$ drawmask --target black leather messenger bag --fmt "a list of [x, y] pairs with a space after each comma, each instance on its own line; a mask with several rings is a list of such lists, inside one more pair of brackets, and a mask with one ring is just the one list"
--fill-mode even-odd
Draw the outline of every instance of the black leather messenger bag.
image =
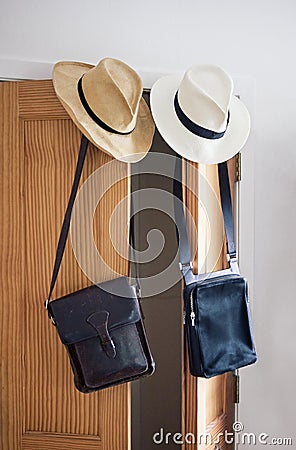
[[190, 251], [187, 229], [183, 206], [182, 181], [182, 161], [177, 155], [176, 160], [174, 187], [174, 202], [176, 227], [179, 245], [180, 268], [183, 274], [184, 286], [184, 317], [185, 333], [187, 338], [190, 369], [191, 375], [208, 378], [255, 363], [257, 358], [254, 345], [251, 325], [248, 296], [247, 281], [240, 275], [234, 239], [232, 204], [228, 173], [227, 162], [218, 164], [219, 181], [221, 201], [227, 244], [229, 268], [215, 272], [195, 275], [192, 270]]
[[154, 363], [147, 340], [136, 288], [130, 285], [128, 277], [121, 277], [82, 289], [52, 301], [51, 298], [58, 274], [64, 252], [70, 225], [71, 215], [83, 167], [88, 145], [87, 137], [82, 136], [75, 176], [59, 239], [51, 282], [48, 297], [45, 304], [50, 319], [57, 329], [60, 338], [68, 353], [74, 377], [74, 382], [77, 389], [85, 394], [122, 383], [134, 380], [140, 377], [152, 374], [154, 370]]

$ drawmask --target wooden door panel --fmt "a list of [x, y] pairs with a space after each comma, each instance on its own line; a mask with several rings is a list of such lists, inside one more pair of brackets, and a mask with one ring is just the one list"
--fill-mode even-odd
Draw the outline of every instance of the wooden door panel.
[[215, 377], [206, 381], [207, 385], [205, 387], [206, 394], [205, 399], [207, 407], [206, 410], [206, 416], [205, 418], [207, 424], [212, 422], [223, 413], [224, 401], [223, 395], [221, 395], [221, 391], [223, 394], [224, 388], [224, 377]]
[[92, 450], [96, 449], [100, 450], [103, 448], [101, 440], [99, 437], [86, 436], [78, 435], [74, 435], [68, 436], [64, 434], [55, 433], [35, 432], [26, 432], [22, 438], [22, 450], [34, 450], [38, 449], [47, 450], [53, 449], [54, 450], [70, 450], [74, 449], [85, 450]]
[[[58, 338], [56, 330], [46, 316], [43, 304], [47, 294], [55, 255], [55, 249], [71, 187], [79, 148], [80, 134], [56, 98], [50, 80], [37, 82], [1, 83], [1, 112], [0, 124], [2, 129], [1, 168], [1, 233], [3, 237], [1, 257], [2, 294], [1, 315], [1, 387], [1, 442], [3, 450], [38, 449], [86, 449], [119, 450], [128, 449], [130, 444], [130, 393], [128, 384], [87, 395], [79, 393], [74, 387], [70, 364], [64, 348]], [[123, 180], [113, 186], [98, 205], [93, 221], [96, 246], [108, 264], [119, 273], [126, 274], [128, 270], [127, 259], [116, 252], [109, 240], [109, 220], [114, 208], [128, 192], [127, 164], [116, 162], [112, 167]], [[91, 284], [77, 265], [69, 240], [53, 297], [57, 297]], [[90, 145], [83, 174], [83, 180], [97, 168], [111, 161], [112, 158]], [[117, 217], [123, 242], [126, 242], [128, 208], [122, 208]], [[112, 271], [105, 265], [96, 268], [96, 281], [103, 281], [112, 277]], [[88, 204], [83, 213], [89, 214]]]
[[0, 325], [1, 333], [0, 344], [1, 356], [0, 377], [1, 389], [0, 394], [1, 418], [0, 435], [1, 449], [6, 450], [20, 449], [22, 429], [22, 410], [23, 402], [21, 389], [14, 387], [19, 386], [23, 371], [23, 363], [21, 342], [20, 337], [23, 333], [24, 267], [23, 263], [24, 249], [21, 244], [24, 240], [23, 229], [22, 181], [21, 177], [22, 161], [19, 145], [19, 136], [16, 132], [18, 125], [18, 90], [15, 84], [0, 83], [0, 137], [1, 141], [0, 162], [0, 201], [1, 263], [0, 267], [1, 279], [1, 304]]

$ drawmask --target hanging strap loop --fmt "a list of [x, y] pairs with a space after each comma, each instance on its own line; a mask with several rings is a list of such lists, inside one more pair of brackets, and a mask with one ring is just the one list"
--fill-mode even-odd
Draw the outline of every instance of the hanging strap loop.
[[[178, 155], [176, 155], [175, 169], [173, 190], [174, 198], [174, 209], [177, 239], [179, 247], [179, 254], [180, 268], [186, 283], [187, 273], [192, 274], [192, 265], [187, 227], [184, 209], [182, 183], [182, 158]], [[233, 220], [232, 203], [227, 162], [227, 161], [218, 164], [218, 169], [219, 183], [221, 202], [227, 246], [227, 251], [231, 265], [237, 261], [236, 248], [234, 238], [234, 229]]]

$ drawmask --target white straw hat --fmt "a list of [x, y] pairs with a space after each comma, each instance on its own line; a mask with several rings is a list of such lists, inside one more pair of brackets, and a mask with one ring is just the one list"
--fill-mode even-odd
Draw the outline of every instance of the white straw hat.
[[206, 164], [218, 163], [229, 159], [242, 149], [247, 139], [250, 131], [250, 117], [246, 107], [233, 93], [233, 82], [230, 76], [220, 67], [212, 65], [198, 65], [187, 70], [183, 77], [179, 75], [167, 75], [156, 81], [152, 88], [150, 98], [151, 111], [157, 127], [164, 140], [179, 154], [189, 160]]
[[142, 97], [142, 81], [136, 72], [126, 64], [121, 61], [106, 57], [95, 66], [78, 62], [60, 62], [55, 64], [53, 72], [53, 82], [56, 94], [76, 125], [91, 142], [105, 152], [124, 162], [137, 162], [145, 156], [151, 147], [155, 128], [151, 114], [145, 101]]

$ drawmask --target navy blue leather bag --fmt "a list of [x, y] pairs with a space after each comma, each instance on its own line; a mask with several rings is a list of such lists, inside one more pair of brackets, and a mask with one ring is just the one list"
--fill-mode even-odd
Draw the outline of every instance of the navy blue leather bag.
[[219, 179], [221, 202], [226, 235], [229, 265], [228, 269], [210, 273], [194, 275], [192, 268], [186, 222], [183, 208], [182, 181], [182, 160], [177, 156], [176, 163], [174, 184], [175, 214], [176, 226], [179, 245], [180, 268], [183, 274], [184, 286], [184, 322], [189, 358], [190, 371], [193, 376], [208, 378], [255, 363], [257, 359], [252, 333], [249, 307], [247, 283], [246, 279], [240, 275], [234, 239], [232, 205], [228, 173], [227, 162], [218, 164]]

